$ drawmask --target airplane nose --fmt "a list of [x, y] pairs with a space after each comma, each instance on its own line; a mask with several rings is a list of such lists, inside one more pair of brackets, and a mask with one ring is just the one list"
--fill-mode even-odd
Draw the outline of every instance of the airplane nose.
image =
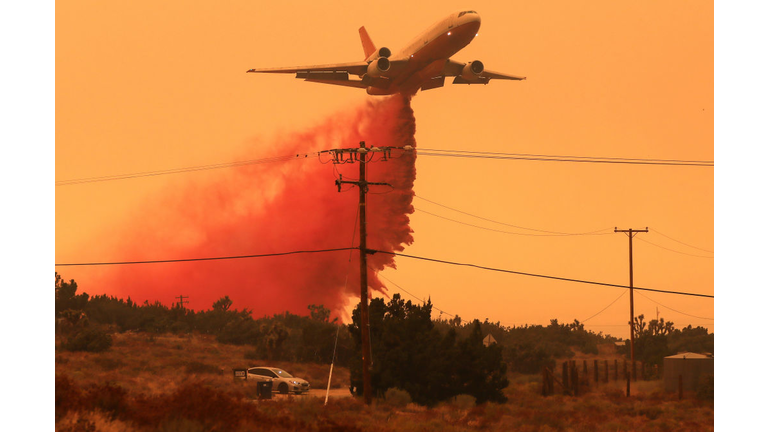
[[468, 13], [459, 18], [460, 21], [459, 25], [467, 25], [472, 27], [476, 32], [479, 28], [481, 23], [481, 19], [479, 15], [475, 13], [471, 14]]

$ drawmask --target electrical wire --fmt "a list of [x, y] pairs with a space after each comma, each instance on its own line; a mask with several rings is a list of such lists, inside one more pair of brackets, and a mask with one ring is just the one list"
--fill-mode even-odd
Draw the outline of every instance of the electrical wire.
[[[699, 166], [714, 166], [714, 161], [663, 159], [621, 158], [605, 157], [568, 156], [516, 153], [431, 149], [417, 149], [418, 154], [425, 156], [437, 156], [475, 158], [569, 162], [610, 163], [656, 165]], [[321, 153], [328, 153], [329, 149], [323, 151], [250, 160], [227, 163], [185, 167], [181, 168], [84, 178], [55, 181], [55, 186], [64, 186], [87, 183], [110, 181], [190, 172], [215, 169], [228, 168], [256, 164], [286, 161], [303, 157], [307, 158], [311, 155], [317, 155], [320, 163], [326, 164], [319, 157]], [[373, 161], [373, 152], [371, 153], [369, 162]]]
[[297, 160], [302, 158], [307, 158], [315, 153], [288, 155], [225, 163], [162, 170], [104, 176], [56, 181], [56, 186], [66, 186], [78, 184], [109, 181], [129, 179], [191, 172], [216, 169], [237, 167], [257, 164], [281, 162], [292, 160]]
[[[412, 297], [418, 301], [423, 301], [423, 300], [411, 293], [406, 290], [396, 283], [379, 273], [377, 273], [378, 276], [384, 279], [392, 284], [400, 290], [404, 292]], [[450, 316], [455, 318], [455, 315], [447, 312], [437, 307], [433, 303], [432, 307], [442, 313]], [[369, 266], [370, 269], [375, 271], [376, 270]]]
[[656, 301], [649, 297], [641, 293], [637, 293], [639, 294], [645, 298], [656, 304], [672, 311], [689, 317], [707, 320], [712, 321], [714, 321], [714, 318], [702, 317], [689, 314], [673, 309]]
[[476, 158], [510, 160], [548, 161], [553, 162], [599, 163], [608, 164], [660, 165], [675, 166], [699, 166], [714, 167], [714, 161], [696, 160], [656, 159], [628, 158], [600, 157], [574, 156], [544, 155], [513, 153], [487, 152], [481, 151], [446, 150], [435, 149], [418, 149], [416, 153], [420, 156], [437, 156], [467, 158]]
[[589, 320], [597, 316], [606, 310], [615, 303], [626, 294], [626, 291], [623, 291], [622, 294], [613, 301], [607, 306], [595, 314], [584, 320], [580, 321], [582, 324], [587, 322]]
[[638, 237], [637, 239], [644, 242], [654, 246], [662, 249], [680, 254], [694, 257], [703, 258], [713, 259], [715, 258], [711, 256], [707, 256], [692, 254], [672, 249], [653, 243], [642, 238]]
[[[374, 253], [381, 253], [426, 261], [458, 266], [471, 267], [483, 270], [520, 275], [534, 277], [578, 283], [604, 286], [620, 288], [631, 288], [629, 286], [584, 280], [554, 276], [537, 274], [497, 268], [468, 263], [462, 263], [444, 260], [422, 257], [400, 253], [375, 250], [369, 249]], [[690, 296], [710, 298], [714, 298], [714, 295], [665, 290], [637, 287], [631, 287], [635, 290]]]
[[59, 263], [55, 264], [56, 267], [73, 266], [93, 266], [116, 265], [154, 264], [163, 263], [170, 263], [189, 262], [223, 260], [254, 258], [273, 257], [300, 254], [322, 253], [329, 252], [344, 251], [352, 249], [360, 249], [353, 247], [345, 247], [343, 248], [313, 250], [303, 250], [286, 252], [263, 254], [242, 255], [198, 258], [172, 259], [157, 260], [137, 261], [103, 262], [67, 263]]
[[414, 210], [436, 217], [460, 224], [472, 227], [489, 231], [512, 235], [533, 236], [555, 237], [560, 236], [569, 236], [592, 235], [605, 235], [611, 233], [600, 233], [597, 231], [592, 233], [570, 234], [565, 233], [559, 234], [538, 234], [514, 232], [494, 229], [468, 223], [460, 221], [439, 215], [414, 207]]
[[713, 253], [714, 255], [714, 252], [709, 250], [697, 247], [681, 241], [675, 239], [658, 231], [658, 229], [654, 228], [653, 232], [667, 238], [671, 240], [689, 247], [695, 249], [709, 253]]
[[[606, 228], [590, 232], [582, 233], [569, 233], [537, 229], [514, 225], [486, 218], [451, 207], [439, 203], [414, 194], [416, 198], [447, 209], [459, 213], [482, 220], [502, 225], [520, 229], [560, 236], [600, 235], [601, 231], [608, 231], [613, 229], [611, 228]], [[446, 218], [444, 218], [456, 222], [463, 223]], [[443, 217], [429, 213], [428, 213], [434, 216]], [[522, 235], [531, 235], [533, 234], [520, 234]], [[424, 210], [418, 210], [426, 213]], [[519, 234], [521, 233], [510, 233], [513, 234]]]

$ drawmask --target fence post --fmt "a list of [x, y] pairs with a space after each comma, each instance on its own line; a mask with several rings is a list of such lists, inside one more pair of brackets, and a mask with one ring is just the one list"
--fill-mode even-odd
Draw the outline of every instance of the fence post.
[[618, 381], [618, 361], [616, 358], [614, 361], [614, 380], [617, 381]]
[[594, 375], [595, 383], [597, 386], [599, 379], [599, 373], [598, 360], [594, 360]]
[[568, 386], [569, 386], [569, 382], [568, 377], [569, 379], [568, 369], [569, 363], [568, 361], [564, 361], [562, 367], [562, 380], [565, 393], [567, 394], [569, 389]]
[[579, 393], [579, 386], [578, 369], [575, 365], [575, 361], [574, 361], [571, 374], [572, 383], [573, 395], [578, 397]]
[[588, 372], [587, 359], [583, 360], [583, 372], [585, 377], [588, 376]]
[[542, 366], [542, 396], [547, 396], [548, 394], [548, 383], [547, 370], [546, 366]]
[[631, 379], [629, 375], [626, 375], [626, 396], [629, 397], [630, 397], [630, 379]]
[[609, 368], [608, 361], [606, 360], [604, 360], [604, 365], [605, 369], [604, 374], [604, 382], [608, 383], [609, 379]]
[[628, 376], [627, 362], [625, 358], [623, 361], [623, 377], [626, 379]]
[[549, 394], [554, 394], [555, 375], [553, 370], [549, 370], [547, 367], [547, 375], [548, 379], [547, 383], [548, 383]]

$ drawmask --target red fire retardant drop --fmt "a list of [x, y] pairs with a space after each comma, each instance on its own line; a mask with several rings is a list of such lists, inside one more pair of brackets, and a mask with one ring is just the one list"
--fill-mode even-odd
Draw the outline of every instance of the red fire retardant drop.
[[[340, 194], [334, 182], [342, 174], [345, 180], [354, 181], [360, 176], [358, 163], [334, 165], [329, 154], [303, 156], [321, 150], [358, 147], [361, 140], [371, 147], [415, 145], [415, 119], [408, 99], [398, 96], [392, 98], [371, 100], [351, 113], [333, 116], [318, 126], [304, 132], [277, 139], [271, 153], [275, 155], [300, 155], [299, 160], [257, 164], [219, 170], [203, 183], [190, 176], [187, 183], [146, 206], [139, 218], [126, 229], [115, 254], [124, 260], [149, 260], [262, 254], [359, 246], [358, 189], [352, 185], [342, 185]], [[257, 317], [286, 311], [306, 315], [310, 304], [323, 305], [341, 316], [348, 303], [357, 303], [360, 294], [359, 251], [352, 250], [273, 257], [178, 263], [147, 264], [109, 267], [103, 274], [99, 284], [107, 294], [141, 303], [146, 300], [171, 305], [179, 295], [189, 296], [186, 306], [195, 309], [208, 309], [219, 298], [228, 295], [237, 309], [248, 308]], [[391, 252], [400, 251], [413, 242], [408, 215], [412, 213], [413, 186], [415, 177], [415, 157], [414, 153], [395, 150], [387, 161], [382, 160], [382, 153], [375, 153], [367, 167], [367, 181], [388, 183], [392, 186], [371, 186], [367, 196], [368, 248]], [[387, 254], [369, 255], [369, 287], [384, 293], [386, 289], [376, 274], [386, 267], [395, 267], [394, 256]]]

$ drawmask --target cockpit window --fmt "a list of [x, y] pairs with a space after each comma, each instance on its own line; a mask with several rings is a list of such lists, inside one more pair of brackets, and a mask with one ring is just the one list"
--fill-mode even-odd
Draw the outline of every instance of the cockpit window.
[[458, 17], [461, 17], [466, 14], [477, 14], [477, 12], [475, 11], [463, 11], [458, 14]]

